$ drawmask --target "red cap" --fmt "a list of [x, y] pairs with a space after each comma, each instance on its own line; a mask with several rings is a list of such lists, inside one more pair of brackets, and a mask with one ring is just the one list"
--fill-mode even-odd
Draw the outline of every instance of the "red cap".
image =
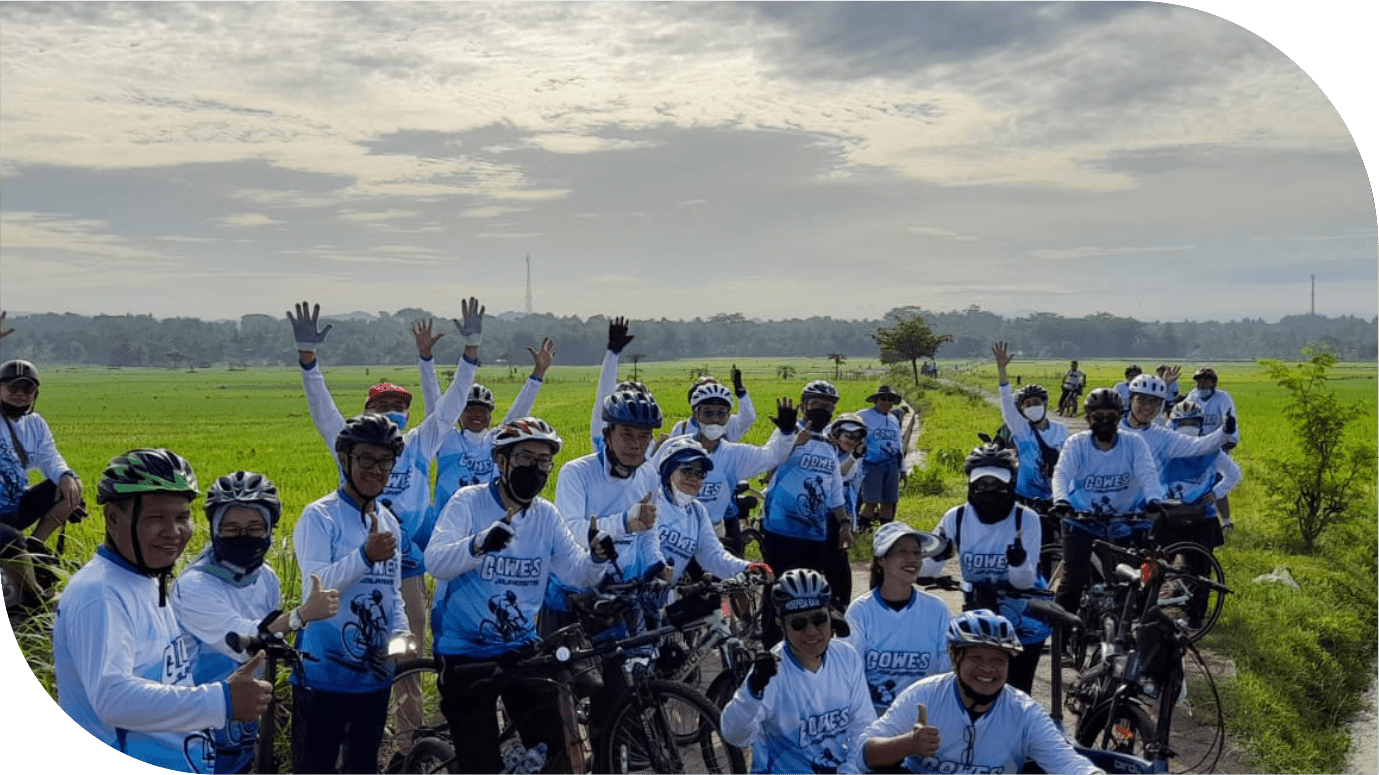
[[412, 398], [412, 394], [404, 388], [394, 384], [385, 382], [373, 386], [369, 389], [368, 398], [365, 405], [378, 397], [387, 394], [396, 394], [405, 398], [410, 406]]

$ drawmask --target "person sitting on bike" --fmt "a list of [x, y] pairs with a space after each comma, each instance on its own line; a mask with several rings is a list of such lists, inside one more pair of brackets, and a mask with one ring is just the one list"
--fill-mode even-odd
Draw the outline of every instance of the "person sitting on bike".
[[[556, 507], [578, 543], [585, 546], [591, 529], [611, 536], [615, 543], [613, 576], [620, 582], [639, 578], [655, 565], [665, 563], [654, 528], [658, 511], [653, 501], [660, 484], [655, 465], [645, 465], [655, 430], [662, 426], [662, 411], [650, 391], [620, 390], [606, 397], [601, 408], [603, 449], [563, 464], [556, 487]], [[544, 635], [574, 621], [566, 597], [588, 587], [566, 578], [557, 569], [546, 588], [546, 606], [541, 618], [541, 630]]]
[[864, 468], [858, 517], [859, 528], [869, 530], [873, 523], [886, 524], [894, 520], [899, 496], [899, 482], [905, 451], [902, 447], [901, 422], [891, 411], [903, 402], [903, 397], [886, 385], [882, 385], [866, 400], [874, 405], [858, 413], [868, 427], [868, 439], [862, 464]]
[[[785, 640], [755, 660], [745, 680], [722, 711], [721, 727], [724, 740], [733, 746], [752, 746], [753, 773], [833, 773], [850, 758], [860, 742], [860, 735], [876, 717], [860, 654], [845, 642], [833, 639], [835, 623], [829, 584], [821, 573], [804, 567], [783, 572], [770, 592], [779, 628], [785, 633]], [[840, 621], [840, 634], [846, 635], [846, 625]]]
[[1132, 364], [1125, 369], [1124, 373], [1125, 379], [1115, 384], [1113, 388], [1121, 400], [1124, 412], [1128, 412], [1130, 405], [1130, 394], [1129, 387], [1132, 381], [1144, 372], [1137, 364]]
[[[0, 412], [5, 428], [0, 434], [0, 561], [20, 584], [20, 598], [12, 602], [17, 609], [33, 609], [51, 597], [51, 586], [41, 583], [35, 572], [34, 560], [51, 557], [43, 543], [54, 530], [70, 521], [78, 521], [86, 516], [80, 479], [58, 451], [50, 429], [43, 417], [34, 411], [39, 392], [39, 373], [34, 364], [24, 360], [10, 360], [0, 365]], [[36, 470], [42, 472], [46, 479], [29, 488], [29, 473]], [[23, 531], [33, 526], [32, 534], [26, 539]]]
[[[1161, 473], [1168, 496], [1187, 504], [1203, 505], [1205, 518], [1216, 523], [1216, 531], [1211, 543], [1203, 545], [1210, 549], [1224, 544], [1224, 534], [1232, 528], [1231, 521], [1218, 512], [1217, 505], [1242, 479], [1242, 471], [1230, 456], [1219, 450], [1199, 457], [1172, 458]], [[1195, 438], [1202, 434], [1202, 410], [1195, 402], [1185, 399], [1174, 406], [1170, 416], [1170, 425], [1176, 431]]]
[[1027, 505], [1052, 499], [1051, 477], [1060, 452], [1068, 437], [1067, 427], [1062, 423], [1050, 420], [1047, 413], [1048, 391], [1038, 384], [1026, 384], [1012, 394], [1006, 367], [1014, 359], [1005, 342], [997, 342], [992, 349], [998, 372], [998, 384], [1003, 422], [1010, 432], [1012, 442], [1019, 459], [1019, 475], [1015, 485], [1016, 497]]
[[374, 772], [386, 720], [395, 664], [385, 656], [394, 637], [405, 643], [401, 657], [415, 656], [417, 647], [402, 599], [402, 557], [398, 538], [402, 526], [381, 497], [405, 448], [404, 435], [390, 418], [368, 411], [345, 422], [336, 439], [337, 464], [345, 479], [339, 489], [307, 506], [294, 526], [293, 543], [305, 590], [316, 584], [339, 591], [342, 604], [334, 616], [307, 624], [297, 637], [297, 647], [317, 657], [293, 675], [293, 772], [334, 772], [341, 750], [346, 749], [345, 772]]
[[1009, 663], [1024, 650], [1011, 622], [989, 610], [979, 609], [956, 615], [948, 627], [948, 648], [954, 671], [932, 676], [911, 685], [894, 700], [889, 710], [866, 729], [854, 763], [861, 772], [883, 771], [976, 773], [1021, 772], [1027, 760], [1034, 760], [1044, 772], [1078, 774], [1104, 772], [1074, 749], [1043, 707], [1025, 693], [1008, 684]]
[[[731, 549], [739, 547], [741, 527], [733, 497], [737, 482], [765, 473], [785, 460], [797, 438], [793, 431], [796, 421], [795, 410], [789, 399], [779, 399], [777, 416], [786, 418], [791, 432], [774, 432], [765, 446], [759, 446], [727, 440], [732, 395], [726, 387], [714, 381], [701, 383], [692, 389], [690, 400], [694, 421], [687, 435], [672, 433], [671, 438], [691, 438], [706, 451], [713, 463], [697, 497], [707, 510], [716, 535]], [[655, 457], [662, 457], [659, 448]]]
[[852, 601], [846, 612], [850, 633], [845, 640], [863, 657], [867, 682], [876, 713], [884, 713], [896, 694], [920, 678], [951, 670], [946, 649], [946, 637], [950, 614], [943, 600], [914, 586], [924, 559], [941, 547], [941, 540], [898, 521], [879, 526], [873, 540], [874, 557], [870, 572], [870, 591]]
[[[738, 414], [724, 415], [726, 422], [718, 423], [723, 426], [721, 437], [731, 442], [737, 442], [751, 428], [757, 417], [753, 402], [742, 381], [742, 373], [734, 364], [731, 368], [730, 377], [733, 388], [732, 395], [736, 397], [740, 408]], [[710, 385], [724, 386], [712, 375], [705, 375], [698, 378], [687, 392], [687, 398], [691, 407], [692, 417], [676, 422], [668, 433], [672, 437], [682, 435], [695, 435], [702, 424], [695, 400], [697, 392], [703, 387]], [[728, 408], [731, 413], [732, 405], [730, 398]]]
[[[602, 542], [596, 539], [592, 557], [551, 502], [541, 496], [563, 441], [546, 421], [529, 416], [505, 423], [494, 437], [493, 457], [498, 476], [489, 483], [462, 488], [443, 509], [425, 553], [428, 571], [437, 579], [433, 609], [433, 651], [439, 660], [442, 707], [464, 772], [495, 773], [502, 768], [495, 711], [499, 690], [491, 683], [493, 668], [473, 668], [475, 662], [490, 662], [537, 641], [536, 623], [551, 573], [557, 572], [574, 584], [590, 587], [603, 576], [607, 567]], [[553, 760], [566, 750], [559, 716], [548, 690], [524, 686], [507, 686], [501, 692], [506, 710], [517, 720], [526, 748], [545, 742]]]
[[1075, 414], [1078, 397], [1083, 390], [1086, 382], [1086, 374], [1079, 369], [1077, 360], [1072, 360], [1068, 370], [1064, 375], [1061, 383], [1062, 391], [1058, 406], [1059, 415], [1068, 416]]
[[[1202, 434], [1207, 434], [1226, 423], [1226, 417], [1236, 417], [1236, 411], [1232, 397], [1225, 391], [1218, 389], [1218, 376], [1214, 369], [1209, 367], [1200, 367], [1193, 375], [1194, 387], [1184, 399], [1191, 400], [1200, 407], [1202, 414]], [[1222, 449], [1227, 454], [1238, 445], [1240, 441], [1238, 422], [1232, 430], [1228, 431], [1229, 439]], [[1221, 497], [1215, 504], [1224, 523], [1230, 524], [1230, 510], [1228, 497]]]
[[[787, 459], [774, 471], [767, 491], [762, 524], [762, 553], [764, 561], [780, 574], [792, 568], [811, 568], [827, 575], [835, 597], [835, 607], [842, 612], [850, 601], [851, 568], [843, 559], [852, 542], [851, 519], [845, 508], [844, 487], [836, 453], [824, 434], [832, 419], [839, 393], [832, 384], [822, 380], [816, 380], [804, 385], [798, 409], [804, 416], [803, 426], [812, 436], [807, 442], [795, 446]], [[773, 644], [779, 640], [780, 632], [775, 629], [776, 616], [764, 619], [764, 643]]]
[[[1126, 517], [1137, 515], [1153, 516], [1161, 512], [1165, 494], [1152, 450], [1142, 437], [1133, 433], [1118, 433], [1124, 408], [1118, 395], [1111, 388], [1099, 388], [1089, 393], [1084, 403], [1084, 411], [1090, 430], [1071, 436], [1065, 444], [1053, 476], [1054, 511], [1062, 518], [1063, 576], [1054, 601], [1068, 611], [1076, 611], [1090, 575], [1090, 559], [1093, 539], [1123, 540], [1137, 530], [1148, 530], [1151, 524], [1143, 520], [1132, 521]], [[1088, 515], [1093, 519], [1078, 519], [1077, 515]]]
[[180, 627], [174, 607], [166, 605], [166, 579], [193, 534], [191, 504], [198, 495], [195, 474], [186, 459], [166, 449], [135, 449], [112, 459], [98, 483], [97, 502], [104, 506], [105, 541], [86, 564], [71, 577], [60, 600], [53, 631], [53, 659], [59, 706], [81, 727], [102, 742], [139, 761], [182, 772], [213, 772], [216, 753], [211, 734], [231, 721], [255, 721], [270, 704], [272, 685], [253, 676], [265, 658], [261, 652], [219, 682], [194, 685], [195, 645]]
[[[257, 473], [241, 471], [219, 477], [207, 491], [204, 508], [210, 527], [211, 541], [178, 578], [173, 591], [172, 605], [183, 631], [194, 639], [200, 649], [193, 673], [196, 684], [221, 682], [251, 656], [230, 648], [225, 641], [228, 632], [257, 636], [261, 620], [282, 605], [281, 583], [273, 568], [264, 562], [283, 508], [275, 486], [267, 477]], [[217, 773], [247, 772], [254, 759], [259, 723], [234, 721], [214, 733]], [[269, 632], [284, 634], [301, 630], [307, 622], [333, 617], [338, 609], [338, 591], [321, 587], [318, 577], [313, 576], [306, 600], [297, 609], [281, 614], [266, 626]]]
[[1016, 502], [1015, 488], [1020, 462], [1014, 451], [989, 442], [974, 449], [967, 457], [963, 468], [969, 480], [967, 501], [943, 514], [935, 533], [946, 544], [939, 553], [924, 562], [920, 577], [936, 577], [949, 557], [957, 554], [964, 584], [964, 610], [991, 608], [1018, 622], [1017, 635], [1025, 649], [1010, 660], [1010, 685], [1030, 693], [1043, 644], [1051, 632], [1047, 624], [1032, 616], [1023, 616], [1024, 602], [1019, 597], [1008, 599], [1001, 592], [1002, 587], [1022, 590], [1047, 588], [1046, 580], [1039, 576], [1037, 567], [1042, 541], [1042, 526], [1036, 512]]
[[854, 532], [860, 531], [858, 508], [864, 467], [861, 460], [866, 456], [868, 428], [861, 416], [852, 412], [846, 412], [837, 416], [828, 427], [826, 436], [835, 449], [844, 486], [844, 507], [849, 516]]

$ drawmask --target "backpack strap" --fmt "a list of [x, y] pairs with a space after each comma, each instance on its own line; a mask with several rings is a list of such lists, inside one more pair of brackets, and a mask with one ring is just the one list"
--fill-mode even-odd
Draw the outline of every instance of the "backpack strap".
[[8, 417], [5, 417], [5, 422], [12, 440], [13, 446], [19, 458], [22, 467], [26, 472], [29, 467], [29, 458], [26, 451], [19, 439], [13, 423]]

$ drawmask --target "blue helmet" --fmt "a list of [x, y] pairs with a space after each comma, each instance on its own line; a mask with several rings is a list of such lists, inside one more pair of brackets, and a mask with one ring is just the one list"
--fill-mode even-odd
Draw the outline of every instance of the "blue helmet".
[[704, 467], [706, 471], [713, 469], [714, 465], [706, 450], [691, 436], [679, 436], [665, 442], [657, 454], [659, 461], [658, 470], [662, 484], [668, 485], [671, 474], [680, 466], [690, 463], [698, 463]]
[[1013, 656], [1022, 652], [1023, 647], [1010, 620], [987, 609], [978, 609], [964, 612], [951, 619], [948, 629], [948, 643], [951, 649], [960, 649], [976, 646], [986, 646], [1004, 650]]
[[608, 396], [603, 403], [602, 420], [609, 425], [621, 425], [640, 428], [656, 429], [661, 427], [663, 420], [662, 412], [652, 393], [627, 390], [619, 390]]

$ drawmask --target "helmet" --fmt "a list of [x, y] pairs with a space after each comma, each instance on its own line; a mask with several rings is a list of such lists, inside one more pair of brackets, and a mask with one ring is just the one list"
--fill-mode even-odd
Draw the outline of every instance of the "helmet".
[[732, 395], [728, 388], [715, 381], [713, 382], [703, 382], [692, 389], [690, 393], [689, 401], [691, 408], [697, 408], [700, 404], [712, 402], [722, 403], [730, 407], [732, 406]]
[[1135, 377], [1143, 373], [1142, 369], [1137, 364], [1132, 364], [1125, 369], [1125, 376], [1126, 380], [1131, 380]]
[[491, 410], [495, 408], [496, 404], [493, 392], [481, 384], [476, 383], [471, 386], [467, 399], [466, 407], [477, 404], [484, 406]]
[[959, 649], [975, 646], [987, 646], [1001, 649], [1012, 655], [1022, 653], [1023, 647], [1010, 620], [987, 609], [977, 609], [964, 612], [952, 618], [948, 628], [948, 641], [950, 648]]
[[190, 500], [198, 496], [196, 477], [190, 463], [177, 454], [167, 449], [135, 449], [112, 459], [102, 475], [98, 487], [97, 503], [103, 504], [149, 493], [160, 493], [184, 495]]
[[336, 438], [334, 448], [337, 453], [350, 453], [357, 444], [368, 444], [391, 449], [395, 455], [400, 455], [404, 446], [404, 439], [402, 433], [392, 421], [382, 414], [366, 412], [346, 421]]
[[1181, 422], [1186, 421], [1202, 421], [1203, 417], [1203, 408], [1195, 402], [1184, 399], [1175, 404], [1171, 412], [1170, 417], [1171, 422], [1176, 425]]
[[1124, 412], [1124, 406], [1118, 393], [1113, 388], [1097, 388], [1089, 393], [1084, 401], [1084, 415], [1099, 410], [1113, 409], [1118, 412]]
[[854, 412], [846, 412], [838, 415], [829, 426], [828, 433], [832, 438], [844, 432], [861, 432], [865, 438], [868, 428], [860, 415]]
[[614, 392], [624, 391], [625, 390], [647, 394], [651, 393], [650, 389], [643, 383], [638, 380], [625, 380], [618, 383], [615, 387]]
[[385, 382], [373, 386], [369, 389], [366, 404], [381, 396], [388, 395], [395, 395], [403, 397], [409, 407], [413, 397], [411, 393], [400, 386], [390, 383]]
[[783, 573], [771, 590], [771, 596], [779, 615], [828, 607], [831, 594], [830, 585], [822, 573], [808, 568], [794, 568]]
[[1129, 386], [1129, 392], [1132, 396], [1136, 394], [1166, 400], [1168, 393], [1166, 384], [1157, 376], [1150, 374], [1141, 374], [1133, 379]]
[[1217, 373], [1211, 367], [1202, 367], [1195, 372], [1193, 376], [1194, 381], [1205, 378], [1212, 380], [1213, 383], [1217, 382], [1218, 378]]
[[663, 420], [661, 410], [654, 397], [650, 392], [638, 392], [630, 390], [620, 390], [613, 393], [603, 400], [602, 418], [605, 423], [644, 428], [660, 428]]
[[16, 359], [0, 363], [0, 383], [6, 382], [16, 379], [28, 379], [34, 382], [36, 386], [40, 385], [38, 371], [33, 363], [26, 360]]
[[658, 472], [663, 483], [668, 483], [671, 473], [677, 468], [688, 463], [699, 463], [707, 470], [712, 470], [714, 465], [706, 450], [691, 436], [678, 436], [665, 442], [657, 454], [659, 461]]
[[693, 407], [694, 404], [693, 399], [695, 392], [699, 387], [710, 384], [721, 384], [721, 382], [711, 375], [700, 375], [690, 387], [687, 393], [687, 399]]
[[237, 472], [219, 477], [207, 491], [205, 502], [205, 511], [209, 518], [220, 508], [237, 505], [259, 506], [267, 510], [269, 517], [268, 521], [270, 528], [276, 526], [281, 512], [281, 504], [276, 487], [266, 476], [256, 473], [244, 471]]
[[1023, 386], [1016, 390], [1013, 396], [1016, 406], [1020, 406], [1024, 401], [1030, 398], [1038, 398], [1047, 403], [1049, 399], [1049, 393], [1045, 388], [1037, 384], [1030, 384]]
[[836, 403], [839, 399], [839, 393], [834, 385], [824, 380], [815, 380], [806, 384], [802, 391], [801, 398], [801, 402], [814, 398], [825, 399]]
[[494, 452], [528, 441], [538, 441], [547, 443], [552, 448], [552, 455], [558, 454], [563, 444], [563, 440], [551, 425], [542, 419], [535, 417], [523, 417], [505, 423], [494, 436], [493, 445]]
[[974, 470], [985, 468], [998, 468], [1010, 472], [1012, 482], [1019, 467], [1019, 460], [1016, 451], [994, 443], [986, 443], [973, 449], [965, 459], [964, 468], [964, 473], [970, 476]]

